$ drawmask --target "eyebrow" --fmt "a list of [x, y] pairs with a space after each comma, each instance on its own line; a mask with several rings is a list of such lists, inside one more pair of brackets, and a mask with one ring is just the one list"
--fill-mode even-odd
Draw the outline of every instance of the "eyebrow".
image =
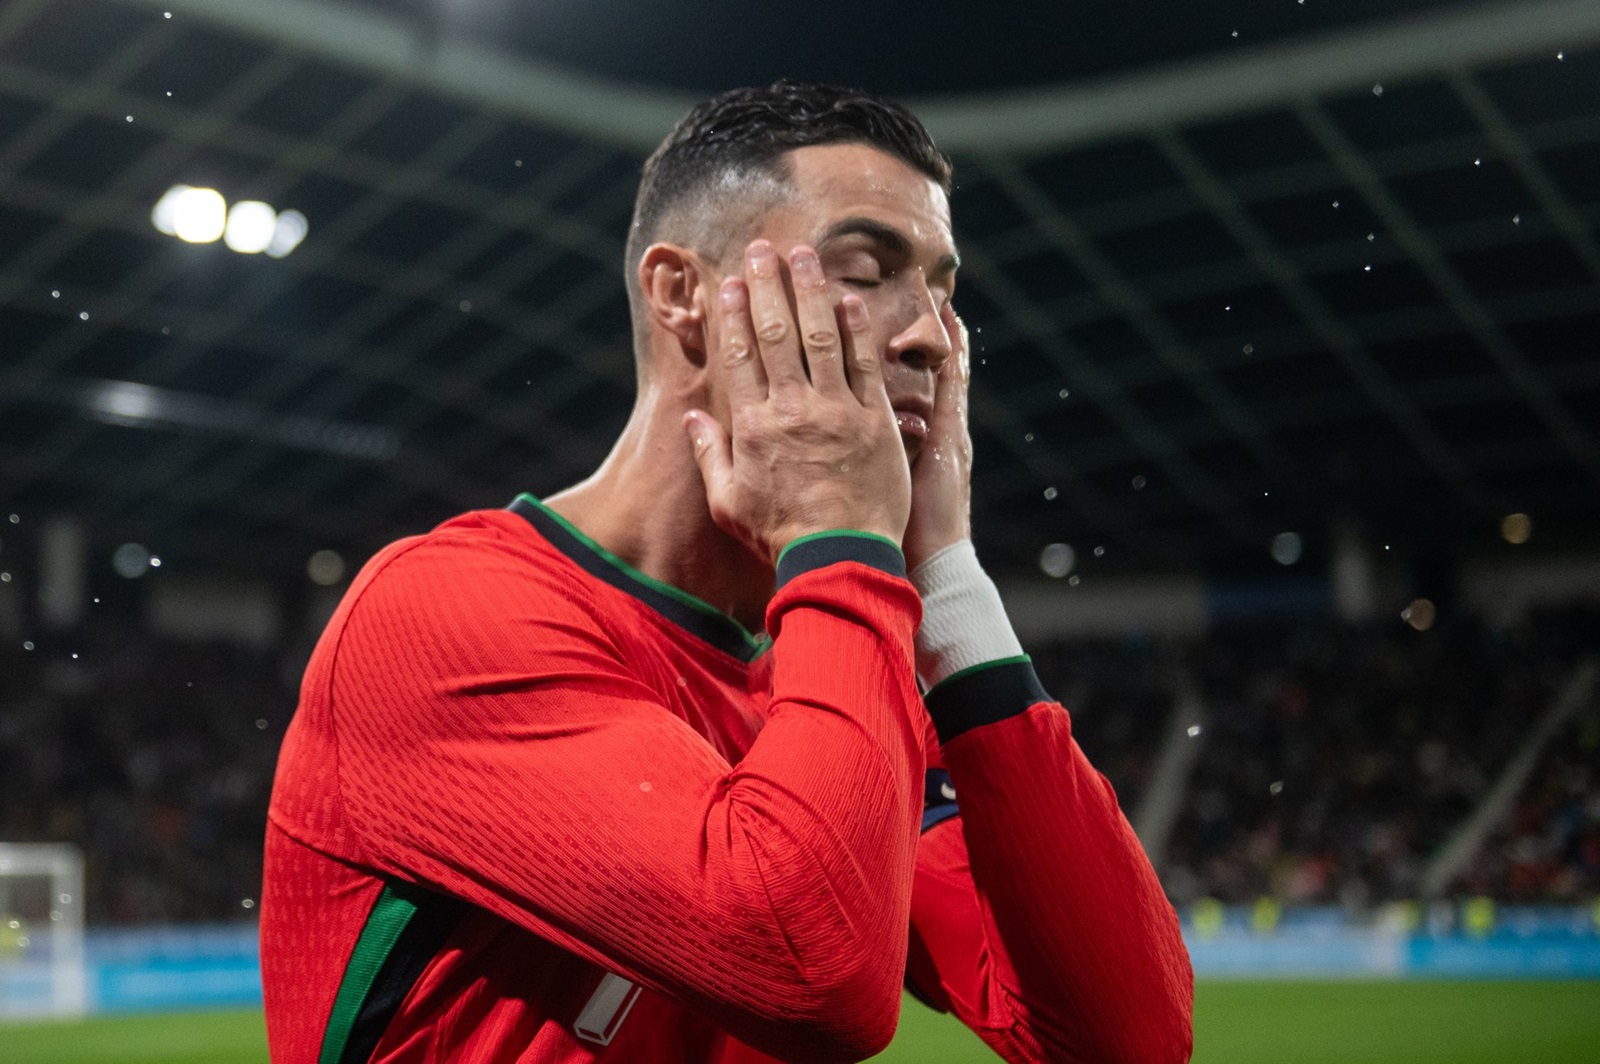
[[[818, 242], [819, 247], [837, 239], [854, 235], [864, 236], [878, 244], [897, 257], [911, 259], [914, 255], [915, 247], [913, 241], [904, 233], [891, 225], [863, 216], [852, 216], [835, 223], [824, 232]], [[953, 252], [940, 256], [930, 272], [936, 275], [954, 273], [960, 266], [960, 256]]]

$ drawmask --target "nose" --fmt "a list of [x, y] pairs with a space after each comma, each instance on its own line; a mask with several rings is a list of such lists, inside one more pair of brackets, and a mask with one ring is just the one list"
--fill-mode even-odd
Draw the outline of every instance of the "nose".
[[907, 313], [912, 317], [910, 323], [890, 340], [888, 347], [889, 358], [909, 368], [937, 373], [953, 354], [953, 343], [941, 316], [939, 303], [932, 292], [925, 286], [919, 286], [920, 290], [912, 297], [908, 297]]

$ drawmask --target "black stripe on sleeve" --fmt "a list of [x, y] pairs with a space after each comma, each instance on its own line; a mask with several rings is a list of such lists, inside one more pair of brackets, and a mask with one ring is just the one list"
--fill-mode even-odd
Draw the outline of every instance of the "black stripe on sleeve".
[[804, 572], [842, 561], [855, 561], [903, 578], [907, 575], [904, 554], [891, 542], [875, 535], [851, 532], [836, 532], [803, 537], [787, 546], [780, 556], [777, 567], [777, 586], [781, 588], [785, 583]]
[[928, 692], [924, 699], [941, 743], [946, 743], [971, 729], [1019, 715], [1035, 704], [1053, 701], [1040, 684], [1031, 661], [1023, 658], [1006, 660], [964, 671], [943, 681]]

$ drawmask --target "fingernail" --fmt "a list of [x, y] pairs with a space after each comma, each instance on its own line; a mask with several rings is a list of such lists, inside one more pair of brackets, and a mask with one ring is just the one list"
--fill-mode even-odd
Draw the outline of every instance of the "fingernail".
[[741, 307], [743, 299], [743, 285], [739, 279], [730, 277], [725, 279], [721, 284], [719, 291], [721, 304], [725, 310], [737, 310]]
[[747, 251], [747, 260], [752, 271], [759, 276], [767, 276], [776, 270], [776, 256], [771, 244], [764, 240], [752, 242]]
[[795, 271], [810, 276], [820, 275], [820, 263], [815, 253], [808, 247], [800, 246], [795, 248], [791, 254], [791, 264]]

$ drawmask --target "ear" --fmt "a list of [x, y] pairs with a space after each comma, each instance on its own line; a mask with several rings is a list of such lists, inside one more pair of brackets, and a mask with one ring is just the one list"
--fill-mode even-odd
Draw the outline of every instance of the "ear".
[[686, 352], [703, 356], [706, 344], [704, 329], [707, 311], [705, 284], [715, 282], [708, 277], [704, 261], [694, 251], [669, 243], [658, 243], [650, 246], [640, 259], [638, 279], [648, 317], [652, 325], [672, 334]]

